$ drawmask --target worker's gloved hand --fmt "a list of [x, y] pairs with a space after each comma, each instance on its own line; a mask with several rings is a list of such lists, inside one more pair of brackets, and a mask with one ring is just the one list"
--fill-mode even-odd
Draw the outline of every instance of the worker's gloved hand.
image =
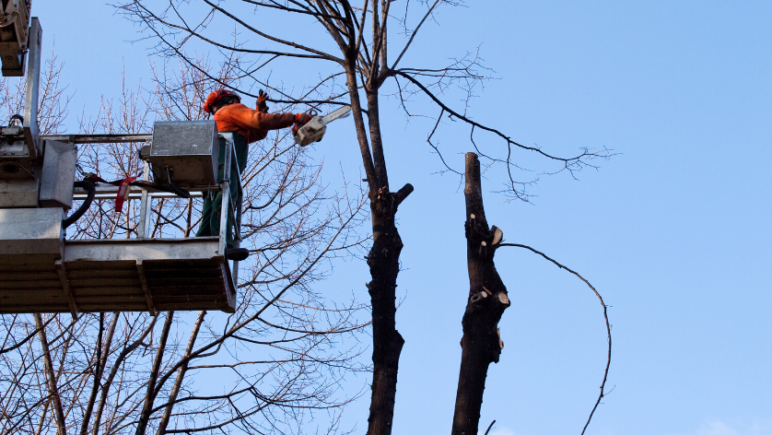
[[305, 113], [296, 113], [295, 116], [295, 123], [292, 130], [293, 136], [297, 134], [298, 130], [304, 125], [312, 119], [312, 115]]
[[266, 93], [262, 90], [260, 90], [258, 95], [256, 107], [259, 112], [264, 113], [268, 113], [269, 109], [269, 107], [266, 102], [268, 98], [268, 94]]

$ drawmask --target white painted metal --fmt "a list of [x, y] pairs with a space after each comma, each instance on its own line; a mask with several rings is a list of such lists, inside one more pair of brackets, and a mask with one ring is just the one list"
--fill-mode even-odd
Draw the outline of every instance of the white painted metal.
[[77, 157], [77, 151], [74, 145], [47, 140], [44, 144], [45, 149], [40, 183], [39, 202], [42, 207], [61, 207], [67, 209], [71, 209], [73, 196], [72, 187], [75, 176], [75, 168]]
[[232, 313], [235, 306], [236, 291], [226, 260], [217, 252], [219, 240], [216, 236], [184, 239], [127, 239], [66, 241], [63, 262], [69, 271], [72, 293], [80, 311], [103, 311], [98, 307], [122, 303], [120, 311], [152, 311], [199, 309], [218, 309]]
[[145, 295], [147, 307], [149, 312], [154, 317], [156, 314], [151, 291], [148, 283], [142, 259], [136, 260], [136, 264], [138, 275], [143, 291]]
[[234, 312], [236, 291], [225, 259], [217, 254], [218, 237], [154, 240], [103, 240], [65, 241], [64, 258], [39, 255], [0, 256], [0, 313], [41, 312], [72, 312], [116, 311], [219, 310]]
[[[138, 238], [149, 238], [150, 218], [150, 212], [152, 201], [152, 195], [146, 190], [148, 189], [141, 188], [140, 223], [139, 221]], [[143, 180], [148, 182], [149, 178], [150, 166], [148, 162], [144, 162], [143, 171]]]
[[[240, 248], [242, 239], [241, 228], [241, 222], [243, 202], [243, 186], [241, 186], [241, 174], [239, 166], [235, 164], [235, 178], [233, 173], [231, 176], [237, 180], [239, 184], [239, 188], [238, 190], [239, 194], [235, 205], [234, 220], [234, 239], [233, 243], [235, 248]], [[233, 260], [231, 268], [234, 286], [238, 288], [239, 265], [239, 261]], [[236, 160], [235, 146], [232, 149], [232, 159]]]
[[0, 209], [0, 255], [22, 255], [26, 254], [39, 255], [60, 255], [62, 248], [62, 228], [63, 210], [59, 208], [20, 208], [18, 209]]
[[67, 134], [63, 135], [44, 135], [40, 136], [40, 140], [51, 140], [61, 142], [76, 144], [94, 143], [98, 144], [113, 143], [126, 143], [149, 142], [152, 140], [152, 135], [148, 134], [82, 134]]
[[20, 77], [24, 75], [25, 65], [25, 53], [28, 47], [28, 34], [30, 19], [30, 8], [28, 0], [3, 0], [2, 5], [0, 27], [6, 28], [10, 27], [15, 40], [0, 42], [0, 57], [2, 57], [2, 72], [3, 76], [9, 76]]
[[225, 148], [224, 157], [224, 162], [223, 179], [220, 183], [222, 203], [221, 202], [220, 231], [219, 236], [220, 240], [219, 247], [219, 253], [223, 256], [225, 251], [227, 242], [227, 220], [230, 203], [230, 190], [231, 164], [234, 145], [233, 133], [221, 133], [220, 136], [223, 140]]
[[[20, 128], [16, 127], [9, 127], [2, 129], [9, 134], [7, 135], [4, 134], [0, 143], [0, 157], [6, 162], [10, 159], [18, 162], [29, 171], [29, 166], [30, 155], [24, 140], [24, 135]], [[28, 176], [23, 174], [13, 177], [7, 170], [3, 172], [2, 177], [6, 179], [11, 178], [24, 178]]]
[[64, 297], [67, 302], [74, 320], [77, 319], [78, 314], [80, 310], [79, 309], [72, 292], [69, 279], [67, 275], [67, 271], [62, 261], [60, 260], [56, 260], [55, 265], [60, 282], [62, 286], [62, 290]]
[[42, 151], [40, 144], [37, 120], [39, 85], [39, 79], [41, 67], [42, 31], [39, 21], [37, 17], [33, 17], [31, 23], [29, 31], [29, 69], [26, 80], [26, 93], [25, 98], [24, 121], [23, 125], [24, 129], [25, 140], [29, 148], [30, 155], [33, 159], [38, 157]]
[[5, 208], [32, 208], [38, 206], [39, 179], [28, 179], [24, 180], [14, 179], [12, 180], [0, 180], [0, 209]]
[[69, 240], [65, 241], [64, 261], [68, 263], [78, 261], [101, 261], [105, 262], [118, 261], [135, 261], [140, 258], [145, 261], [160, 260], [178, 260], [217, 259], [223, 257], [218, 251], [219, 241], [217, 237], [199, 237], [197, 238], [169, 239], [127, 239]]
[[[94, 199], [115, 199], [118, 190], [118, 186], [106, 185], [99, 185]], [[134, 186], [131, 186], [128, 199], [133, 200], [142, 200], [142, 188]], [[148, 192], [153, 199], [161, 199], [178, 198], [178, 196], [169, 192]], [[86, 199], [87, 195], [86, 191], [81, 188], [75, 188], [73, 198], [75, 200], [82, 200]], [[205, 192], [199, 191], [190, 191], [190, 196], [193, 198], [202, 198]], [[218, 188], [214, 190], [220, 190]]]
[[[230, 198], [230, 183], [241, 181], [239, 170], [232, 171], [231, 163], [236, 158], [232, 134], [223, 134], [225, 150], [224, 177], [221, 183], [192, 189], [191, 196], [200, 198], [205, 190], [219, 189], [223, 192], [221, 208], [221, 230], [218, 237], [175, 239], [151, 239], [149, 235], [153, 199], [175, 197], [172, 193], [150, 191], [137, 187], [132, 188], [128, 199], [141, 201], [139, 239], [63, 240], [62, 221], [64, 214], [59, 197], [59, 207], [37, 208], [37, 180], [31, 179], [16, 186], [29, 193], [27, 208], [0, 209], [0, 313], [34, 312], [69, 312], [75, 315], [80, 312], [107, 311], [147, 311], [215, 309], [233, 313], [236, 304], [237, 262], [231, 268], [224, 256], [226, 240], [228, 210], [233, 209], [235, 217], [234, 242], [237, 246], [241, 240], [241, 195], [237, 198]], [[65, 135], [57, 138], [69, 143], [62, 150], [72, 149], [72, 143], [92, 143], [91, 137]], [[114, 199], [118, 187], [100, 185], [96, 198]], [[86, 192], [76, 188], [74, 194], [70, 189], [68, 198], [85, 199]], [[112, 137], [114, 142], [131, 142], [137, 137]], [[146, 165], [142, 179], [149, 181], [150, 168]]]
[[219, 143], [216, 124], [214, 120], [203, 120], [199, 121], [164, 121], [155, 123], [152, 142], [148, 159], [152, 166], [155, 182], [165, 183], [166, 179], [164, 171], [167, 166], [173, 171], [173, 183], [183, 188], [216, 184]]

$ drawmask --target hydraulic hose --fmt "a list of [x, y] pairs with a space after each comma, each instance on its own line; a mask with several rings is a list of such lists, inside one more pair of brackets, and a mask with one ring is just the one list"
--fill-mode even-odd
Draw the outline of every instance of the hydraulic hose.
[[87, 179], [82, 180], [74, 183], [74, 187], [79, 187], [85, 189], [87, 192], [87, 197], [78, 209], [74, 213], [64, 220], [62, 225], [65, 229], [78, 220], [88, 209], [93, 201], [96, 191], [95, 183]]
[[190, 193], [186, 190], [179, 187], [173, 182], [171, 174], [173, 171], [168, 166], [163, 169], [167, 178], [168, 186], [172, 193], [173, 193], [180, 197], [185, 198], [190, 198]]
[[8, 124], [9, 128], [12, 124], [14, 120], [18, 120], [23, 126], [24, 120], [24, 119], [21, 115], [17, 114], [15, 114], [11, 116], [8, 122]]

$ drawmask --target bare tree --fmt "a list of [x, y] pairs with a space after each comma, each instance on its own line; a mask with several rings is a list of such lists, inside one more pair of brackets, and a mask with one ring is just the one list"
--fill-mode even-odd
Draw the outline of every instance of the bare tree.
[[[340, 408], [352, 399], [337, 386], [347, 372], [365, 370], [357, 364], [358, 346], [345, 338], [363, 329], [358, 313], [367, 307], [356, 302], [329, 301], [314, 291], [314, 284], [325, 277], [326, 262], [357, 247], [362, 241], [354, 229], [362, 220], [363, 194], [356, 188], [328, 195], [318, 180], [320, 167], [309, 162], [305, 154], [279, 133], [253, 147], [243, 181], [245, 187], [244, 242], [254, 254], [254, 261], [242, 263], [239, 304], [234, 314], [167, 312], [154, 317], [145, 313], [83, 313], [76, 319], [55, 315], [0, 315], [0, 434], [57, 434], [192, 433], [296, 433], [308, 425], [320, 425], [312, 417], [318, 411], [333, 415], [320, 429], [336, 433]], [[148, 133], [153, 114], [162, 119], [202, 119], [200, 97], [218, 85], [208, 77], [236, 84], [230, 72], [234, 61], [217, 68], [202, 58], [194, 68], [187, 64], [171, 72], [162, 64], [155, 74], [155, 91], [130, 91], [126, 85], [117, 103], [104, 97], [99, 111], [94, 118], [81, 117], [80, 126], [82, 133]], [[111, 200], [96, 204], [71, 228], [67, 238], [136, 238], [138, 214], [133, 204], [117, 214]], [[108, 180], [136, 175], [141, 168], [132, 144], [94, 144], [79, 148], [80, 172], [93, 172]], [[162, 199], [153, 204], [153, 235], [187, 237], [200, 219], [200, 201]], [[43, 114], [52, 114], [44, 134], [60, 133], [57, 129], [66, 114], [64, 95], [56, 85], [60, 68], [52, 67], [45, 82], [51, 84], [51, 99], [43, 98]], [[14, 112], [24, 97], [10, 90], [1, 105]], [[4, 90], [13, 85], [4, 80], [0, 84]]]
[[[403, 245], [395, 221], [398, 208], [414, 189], [410, 183], [396, 190], [390, 184], [381, 120], [382, 96], [397, 96], [407, 116], [413, 116], [408, 103], [419, 96], [433, 102], [437, 115], [426, 139], [448, 170], [461, 174], [447, 165], [441, 148], [434, 138], [444, 119], [452, 119], [468, 126], [470, 144], [491, 171], [499, 167], [506, 181], [505, 193], [513, 198], [528, 201], [527, 189], [541, 175], [568, 172], [572, 175], [590, 165], [593, 159], [609, 157], [609, 150], [580, 149], [574, 156], [560, 156], [536, 147], [521, 145], [500, 129], [475, 121], [467, 112], [468, 107], [455, 108], [442, 100], [452, 85], [459, 85], [466, 90], [467, 104], [475, 85], [486, 79], [485, 70], [476, 53], [470, 53], [444, 66], [404, 66], [406, 54], [419, 40], [423, 26], [436, 19], [437, 9], [461, 5], [461, 1], [444, 0], [403, 2], [401, 11], [392, 10], [395, 2], [387, 0], [364, 0], [355, 6], [349, 0], [245, 0], [238, 4], [210, 1], [195, 2], [172, 0], [163, 3], [136, 0], [118, 3], [117, 7], [129, 17], [143, 24], [151, 37], [157, 40], [159, 53], [165, 57], [179, 59], [200, 72], [205, 73], [187, 53], [190, 47], [215, 48], [226, 57], [240, 56], [237, 71], [241, 86], [209, 74], [210, 79], [248, 95], [255, 96], [254, 87], [270, 88], [274, 103], [307, 105], [316, 108], [346, 104], [351, 105], [359, 153], [367, 183], [373, 243], [366, 258], [372, 279], [367, 285], [372, 304], [373, 374], [368, 433], [372, 435], [391, 434], [400, 353], [404, 342], [395, 325], [395, 292]], [[270, 80], [256, 76], [267, 69], [294, 68], [298, 65], [313, 74], [312, 81], [299, 89], [288, 88], [285, 84], [271, 85]], [[493, 146], [481, 150], [475, 140], [482, 132], [496, 139]], [[520, 159], [534, 159], [540, 169], [533, 171], [523, 168]], [[297, 36], [295, 29], [302, 26], [311, 29], [313, 36]], [[235, 29], [227, 35], [222, 29]], [[281, 28], [270, 24], [285, 23]]]
[[452, 431], [453, 435], [473, 434], [477, 432], [488, 366], [493, 362], [498, 362], [503, 345], [497, 325], [505, 309], [509, 307], [510, 303], [506, 287], [497, 272], [493, 261], [495, 252], [503, 240], [503, 231], [495, 226], [489, 228], [483, 204], [480, 169], [480, 165], [477, 154], [466, 153], [464, 196], [466, 200], [466, 215], [465, 230], [467, 241], [467, 261], [470, 284], [468, 303], [463, 317], [462, 358]]
[[[164, 5], [138, 1], [119, 3], [119, 8], [132, 18], [144, 24], [152, 37], [157, 38], [160, 53], [195, 65], [185, 53], [186, 47], [201, 43], [216, 48], [227, 55], [251, 56], [252, 63], [240, 66], [242, 76], [263, 87], [269, 84], [255, 77], [256, 72], [270, 64], [274, 69], [281, 60], [294, 65], [301, 61], [323, 78], [295, 93], [276, 87], [271, 88], [278, 102], [308, 104], [312, 106], [350, 104], [368, 189], [372, 227], [372, 246], [367, 258], [372, 279], [367, 285], [372, 301], [373, 376], [368, 435], [391, 434], [400, 353], [404, 342], [395, 325], [395, 293], [402, 243], [395, 222], [398, 207], [414, 189], [409, 183], [396, 191], [390, 187], [380, 120], [381, 97], [389, 79], [394, 79], [394, 91], [410, 116], [406, 101], [414, 95], [422, 95], [435, 103], [439, 114], [427, 141], [445, 162], [439, 146], [431, 140], [445, 115], [470, 126], [470, 143], [489, 166], [502, 166], [507, 180], [507, 192], [515, 198], [528, 200], [525, 188], [536, 180], [516, 178], [528, 174], [517, 165], [517, 155], [531, 152], [554, 167], [540, 173], [576, 172], [589, 165], [593, 158], [608, 156], [608, 150], [591, 151], [584, 148], [572, 157], [556, 156], [538, 148], [520, 145], [498, 129], [479, 123], [466, 115], [466, 108], [454, 109], [440, 98], [451, 84], [462, 84], [469, 89], [486, 77], [477, 72], [482, 69], [477, 55], [467, 55], [447, 66], [414, 68], [401, 65], [405, 54], [418, 39], [419, 31], [426, 22], [433, 20], [435, 11], [441, 7], [457, 6], [461, 3], [444, 0], [405, 2], [403, 12], [392, 11], [393, 1], [365, 0], [355, 7], [350, 1], [316, 0], [244, 0], [239, 7], [206, 0], [196, 4], [184, 1], [170, 0]], [[481, 130], [499, 138], [501, 146], [484, 152], [475, 144], [475, 136]], [[305, 42], [293, 36], [292, 28], [315, 25], [316, 37]], [[269, 16], [292, 24], [287, 31], [261, 29]], [[221, 30], [227, 24], [236, 28], [236, 33], [225, 38]], [[231, 87], [249, 95], [251, 87], [236, 87], [221, 81], [222, 85]], [[404, 35], [397, 46], [394, 42], [394, 26]], [[345, 76], [345, 86], [338, 86], [334, 80]]]

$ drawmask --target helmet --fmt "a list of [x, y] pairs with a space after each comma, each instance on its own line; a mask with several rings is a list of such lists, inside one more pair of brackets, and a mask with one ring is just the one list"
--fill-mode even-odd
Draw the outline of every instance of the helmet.
[[235, 97], [240, 103], [240, 99], [239, 95], [226, 89], [219, 89], [215, 91], [210, 93], [207, 98], [203, 106], [204, 111], [211, 114], [214, 106], [224, 98], [229, 97]]

